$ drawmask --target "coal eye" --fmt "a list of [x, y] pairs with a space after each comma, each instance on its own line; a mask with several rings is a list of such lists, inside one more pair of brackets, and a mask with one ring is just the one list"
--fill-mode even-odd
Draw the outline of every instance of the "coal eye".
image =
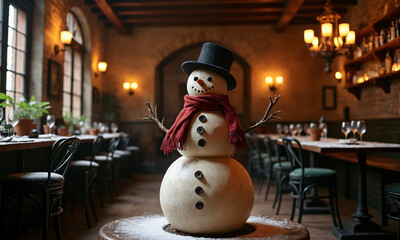
[[207, 79], [210, 83], [212, 81], [212, 77], [208, 77]]
[[194, 81], [197, 81], [198, 79], [198, 77], [194, 77]]

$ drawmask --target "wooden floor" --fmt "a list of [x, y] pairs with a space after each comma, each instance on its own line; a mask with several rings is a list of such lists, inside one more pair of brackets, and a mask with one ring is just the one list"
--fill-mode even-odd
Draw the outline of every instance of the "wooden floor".
[[[145, 174], [141, 175], [136, 175], [131, 179], [118, 180], [118, 196], [113, 200], [115, 201], [112, 205], [107, 197], [104, 208], [100, 208], [98, 201], [96, 202], [97, 208], [98, 222], [93, 222], [92, 228], [88, 229], [86, 225], [82, 204], [76, 204], [74, 212], [70, 212], [70, 206], [67, 202], [65, 212], [62, 217], [62, 230], [63, 240], [78, 240], [97, 239], [100, 228], [109, 222], [118, 219], [134, 216], [145, 215], [162, 214], [159, 202], [158, 195], [160, 184], [162, 180], [162, 175], [154, 174]], [[332, 240], [336, 239], [331, 233], [331, 229], [333, 225], [332, 220], [329, 214], [322, 214], [320, 215], [304, 215], [302, 224], [308, 228], [312, 239], [321, 239]], [[258, 194], [258, 186], [255, 187], [255, 200], [253, 208], [252, 215], [260, 215], [275, 216], [275, 211], [272, 207], [272, 203], [276, 188], [272, 186], [268, 201], [264, 201], [265, 186], [264, 184], [262, 194]], [[352, 220], [351, 213], [355, 212], [356, 206], [356, 202], [340, 198], [339, 205], [342, 220], [344, 224]], [[278, 217], [283, 218], [289, 218], [291, 207], [291, 199], [289, 195], [284, 195], [281, 210], [281, 212]], [[41, 239], [41, 232], [39, 223], [36, 227], [32, 227], [23, 234], [22, 239], [27, 239], [32, 240]], [[397, 230], [395, 221], [389, 220], [389, 226], [384, 228], [394, 236]], [[370, 212], [374, 216], [373, 220], [380, 224], [379, 214], [371, 209]], [[50, 231], [50, 239], [55, 239], [54, 231]]]

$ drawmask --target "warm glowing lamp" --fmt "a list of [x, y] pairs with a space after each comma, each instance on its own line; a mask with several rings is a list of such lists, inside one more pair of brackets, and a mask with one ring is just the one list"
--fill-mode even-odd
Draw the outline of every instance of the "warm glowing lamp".
[[133, 95], [134, 93], [134, 89], [135, 91], [138, 87], [138, 84], [135, 82], [124, 82], [123, 84], [123, 88], [127, 91], [129, 95]]
[[277, 76], [276, 79], [276, 83], [279, 87], [283, 82], [283, 77], [281, 76]]
[[101, 72], [106, 72], [107, 68], [107, 63], [105, 62], [99, 62], [98, 65], [98, 70]]
[[339, 25], [339, 36], [341, 37], [345, 37], [347, 36], [349, 32], [350, 26], [348, 23], [342, 23], [340, 24]]
[[322, 24], [321, 25], [321, 29], [322, 37], [331, 37], [332, 35], [332, 23], [324, 23]]
[[60, 40], [62, 44], [62, 48], [61, 48], [57, 45], [55, 45], [54, 49], [56, 56], [59, 52], [64, 51], [65, 51], [65, 45], [69, 45], [71, 42], [73, 37], [71, 32], [67, 31], [61, 31], [60, 34]]
[[282, 76], [278, 76], [275, 78], [275, 82], [274, 80], [271, 76], [267, 76], [265, 79], [265, 81], [270, 90], [274, 92], [275, 91], [278, 89], [283, 82], [283, 78]]
[[346, 38], [346, 44], [349, 45], [355, 44], [355, 31], [349, 31], [349, 32]]
[[337, 71], [336, 73], [335, 71], [335, 77], [338, 81], [339, 83], [341, 81], [342, 77], [342, 76], [341, 72]]
[[64, 44], [70, 44], [72, 40], [72, 33], [68, 31], [61, 31], [60, 35], [61, 43]]
[[335, 37], [334, 40], [334, 44], [336, 48], [339, 48], [343, 46], [343, 41], [341, 37]]
[[314, 31], [311, 29], [306, 29], [304, 32], [304, 40], [306, 44], [312, 44], [314, 37]]
[[268, 77], [267, 76], [265, 80], [267, 85], [269, 86], [273, 84], [273, 78], [269, 76]]
[[312, 46], [314, 49], [318, 49], [319, 44], [319, 40], [318, 37], [314, 37], [312, 42]]

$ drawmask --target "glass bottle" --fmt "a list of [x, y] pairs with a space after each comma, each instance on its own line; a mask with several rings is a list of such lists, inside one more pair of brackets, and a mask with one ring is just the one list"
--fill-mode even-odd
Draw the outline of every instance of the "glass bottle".
[[392, 59], [390, 55], [390, 52], [388, 51], [386, 52], [385, 63], [385, 70], [386, 74], [390, 73], [391, 71], [392, 63]]
[[395, 38], [395, 25], [393, 20], [391, 21], [390, 32], [390, 41], [394, 40]]
[[383, 46], [385, 43], [385, 34], [383, 28], [380, 32], [379, 38], [379, 42], [380, 46]]
[[399, 23], [398, 19], [395, 19], [395, 38], [398, 38], [399, 36]]

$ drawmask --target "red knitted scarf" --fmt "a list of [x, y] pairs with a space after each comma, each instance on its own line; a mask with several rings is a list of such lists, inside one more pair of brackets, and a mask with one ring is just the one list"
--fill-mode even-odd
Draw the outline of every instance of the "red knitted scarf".
[[193, 116], [198, 110], [209, 111], [220, 110], [224, 111], [224, 115], [228, 125], [229, 131], [229, 143], [234, 144], [236, 149], [246, 147], [246, 140], [237, 120], [236, 114], [230, 103], [227, 95], [223, 96], [217, 95], [207, 95], [193, 96], [185, 95], [184, 99], [185, 101], [184, 107], [176, 118], [175, 122], [166, 134], [160, 149], [167, 155], [171, 152], [176, 149], [182, 150], [184, 148], [189, 130], [190, 123]]

